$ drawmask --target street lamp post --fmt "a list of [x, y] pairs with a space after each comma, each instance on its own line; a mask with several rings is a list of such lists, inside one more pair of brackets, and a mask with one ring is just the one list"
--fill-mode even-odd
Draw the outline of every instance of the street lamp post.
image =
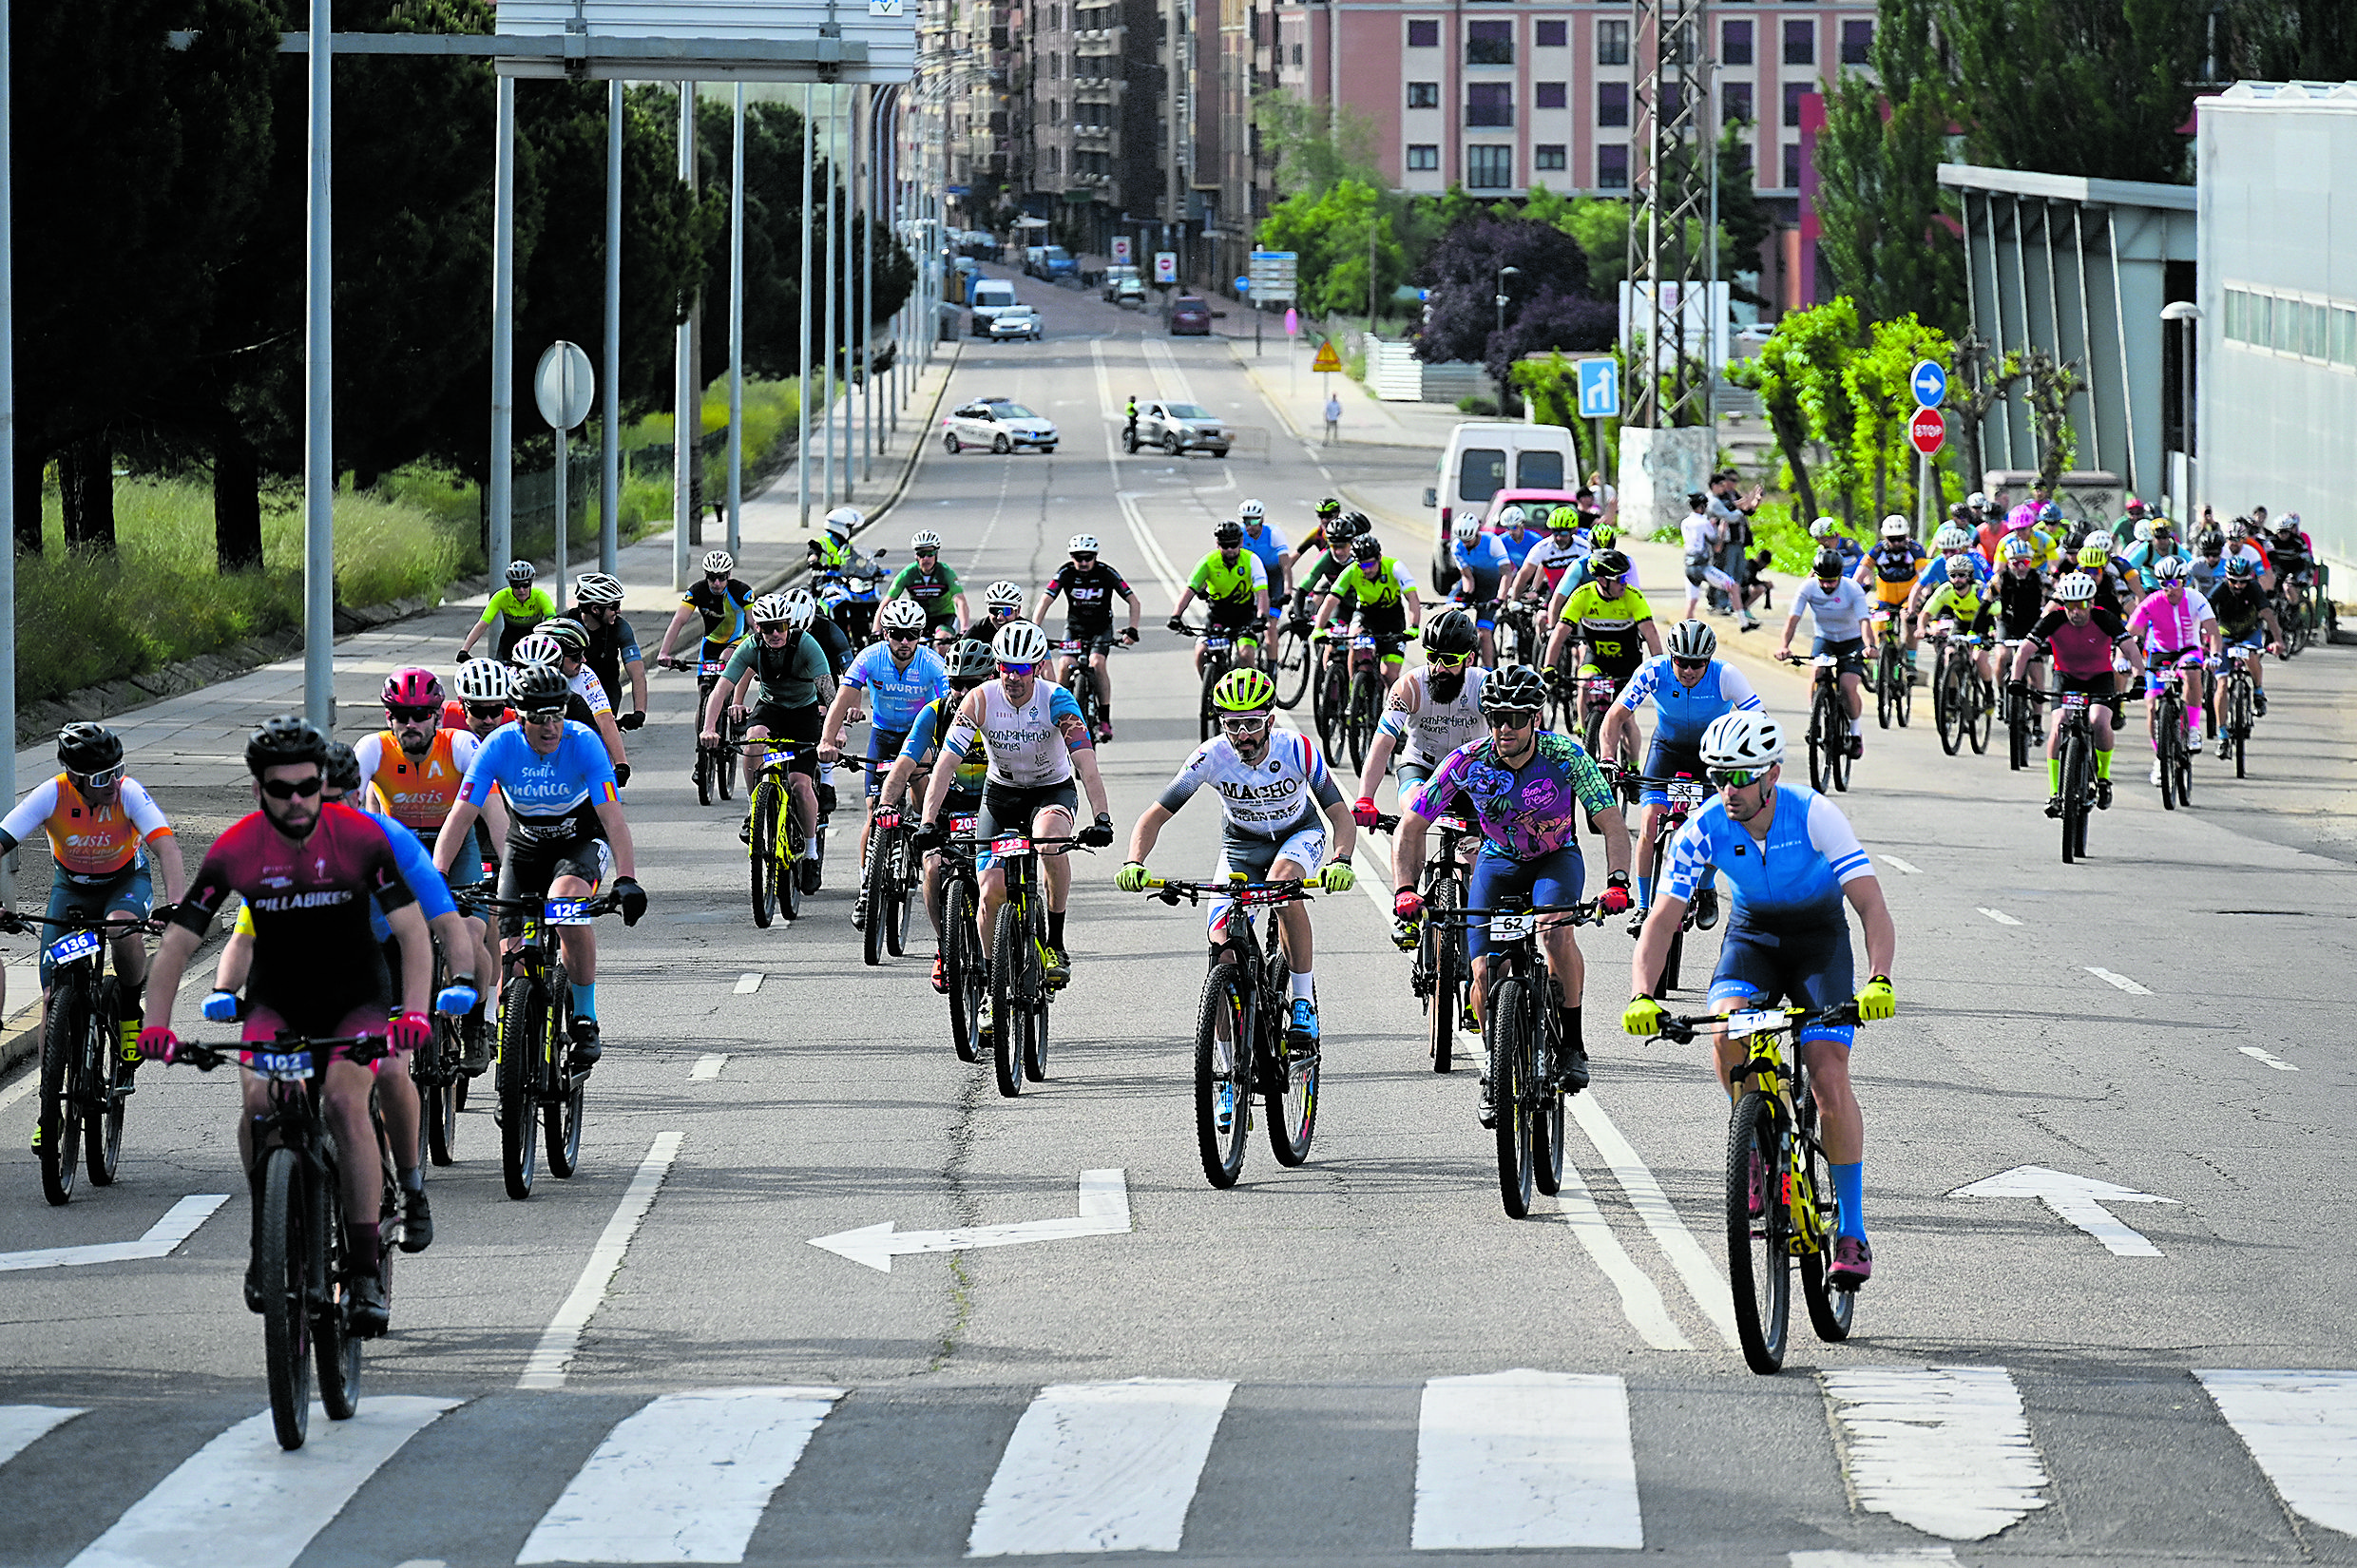
[[[1504, 313], [1510, 297], [1505, 291], [1505, 279], [1511, 276], [1522, 276], [1522, 270], [1510, 265], [1500, 269], [1495, 301], [1497, 316], [1497, 333], [1502, 338], [1504, 329]], [[1502, 384], [1497, 390], [1500, 411], [1504, 412], [1506, 389]]]
[[[2162, 321], [2182, 327], [2180, 353], [2180, 450], [2184, 460], [2184, 493], [2172, 495], [2177, 506], [2179, 526], [2190, 525], [2194, 517], [2196, 388], [2194, 359], [2201, 311], [2194, 302], [2179, 300], [2166, 305], [2159, 314]], [[2173, 492], [2179, 488], [2173, 483], [2170, 488]]]

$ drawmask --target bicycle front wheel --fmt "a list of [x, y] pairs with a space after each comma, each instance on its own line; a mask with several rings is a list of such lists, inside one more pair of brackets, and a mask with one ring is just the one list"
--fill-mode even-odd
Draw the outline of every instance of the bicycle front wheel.
[[[907, 953], [907, 937], [911, 915], [911, 904], [917, 884], [910, 870], [913, 855], [909, 845], [910, 836], [905, 829], [891, 830], [891, 849], [887, 858], [888, 872], [883, 892], [886, 901], [882, 920], [886, 951], [890, 956], [902, 957]], [[872, 908], [871, 921], [878, 918]]]
[[41, 1181], [45, 1196], [51, 1205], [63, 1205], [70, 1200], [77, 1178], [81, 1155], [83, 1115], [81, 1071], [90, 1003], [86, 982], [79, 975], [55, 985], [43, 1036], [38, 1119], [36, 1134]]
[[534, 982], [524, 975], [508, 981], [501, 1010], [497, 1070], [498, 1116], [501, 1130], [503, 1179], [508, 1195], [519, 1202], [531, 1196], [538, 1162], [532, 1082], [546, 1049], [542, 1034], [543, 1008], [536, 1004]]
[[757, 928], [767, 929], [773, 922], [777, 895], [777, 878], [773, 857], [773, 846], [776, 838], [779, 791], [774, 783], [765, 780], [755, 788], [750, 815], [748, 865], [753, 919]]
[[944, 894], [942, 941], [952, 1043], [960, 1061], [969, 1062], [979, 1061], [982, 1024], [987, 1004], [983, 956], [975, 925], [975, 901], [969, 886], [960, 877], [950, 876]]
[[1494, 1110], [1497, 1169], [1502, 1203], [1508, 1216], [1520, 1219], [1529, 1214], [1535, 1183], [1532, 1127], [1534, 1042], [1530, 1027], [1532, 1008], [1526, 981], [1514, 977], [1491, 988], [1487, 1004], [1489, 1080]]
[[276, 1436], [283, 1449], [299, 1448], [305, 1441], [311, 1399], [312, 1367], [306, 1268], [313, 1241], [307, 1233], [311, 1218], [298, 1158], [291, 1149], [276, 1148], [266, 1152], [260, 1188], [261, 1215], [256, 1230], [254, 1268], [260, 1292], [270, 1401]]
[[[1725, 1178], [1729, 1277], [1738, 1337], [1747, 1363], [1755, 1373], [1771, 1375], [1781, 1369], [1788, 1344], [1791, 1267], [1786, 1242], [1789, 1220], [1777, 1191], [1782, 1168], [1775, 1101], [1753, 1089], [1741, 1096], [1731, 1118]], [[1759, 1198], [1759, 1214], [1752, 1212], [1754, 1191]]]
[[884, 954], [886, 923], [890, 917], [890, 889], [891, 881], [890, 832], [880, 829], [872, 831], [863, 876], [862, 889], [868, 907], [862, 933], [863, 963], [869, 966], [879, 966]]
[[89, 1012], [85, 1038], [84, 1080], [89, 1100], [85, 1112], [84, 1153], [86, 1171], [94, 1186], [110, 1186], [118, 1175], [125, 1110], [125, 1097], [117, 1092], [119, 1075], [127, 1083], [129, 1075], [121, 1063], [120, 986], [116, 976], [102, 981], [99, 1002]]
[[[1300, 1167], [1309, 1157], [1316, 1120], [1319, 1062], [1315, 1046], [1298, 1055], [1284, 1041], [1282, 1023], [1275, 1018], [1261, 1017], [1259, 1025], [1273, 1037], [1267, 1059], [1278, 1064], [1280, 1092], [1264, 1094], [1263, 1102], [1272, 1152], [1282, 1166]], [[1290, 969], [1281, 956], [1275, 960], [1275, 976], [1269, 989], [1279, 998], [1290, 995]]]
[[1208, 1182], [1217, 1189], [1232, 1189], [1241, 1174], [1250, 1130], [1250, 1012], [1242, 990], [1236, 981], [1234, 965], [1215, 965], [1206, 975], [1200, 1001], [1195, 1044], [1195, 1119], [1199, 1157]]
[[1384, 699], [1383, 686], [1376, 671], [1364, 669], [1357, 672], [1352, 680], [1349, 726], [1349, 747], [1351, 768], [1355, 772], [1363, 769], [1366, 755], [1379, 721]]
[[2063, 743], [2060, 773], [2062, 797], [2061, 840], [2062, 860], [2067, 865], [2084, 855], [2090, 769], [2088, 742], [2080, 736], [2071, 736]]
[[1890, 727], [1895, 708], [1894, 687], [1898, 679], [1899, 656], [1895, 647], [1886, 643], [1877, 661], [1875, 680], [1876, 709], [1879, 727], [1886, 729]]
[[1289, 621], [1279, 631], [1275, 644], [1274, 674], [1278, 706], [1289, 711], [1294, 709], [1308, 690], [1313, 663], [1311, 643], [1306, 633]]
[[1430, 879], [1423, 919], [1422, 939], [1429, 955], [1430, 993], [1428, 999], [1428, 1042], [1433, 1072], [1446, 1073], [1452, 1071], [1454, 1038], [1459, 1025], [1462, 999], [1466, 984], [1457, 880], [1453, 875], [1444, 874]]
[[1972, 692], [1971, 666], [1960, 660], [1945, 661], [1935, 676], [1934, 705], [1935, 728], [1945, 755], [1955, 755], [1964, 740]]
[[998, 1091], [1005, 1098], [1018, 1097], [1022, 1091], [1025, 1040], [1031, 1014], [1024, 997], [1023, 966], [1024, 949], [1022, 925], [1016, 906], [1011, 901], [1001, 907], [993, 934], [990, 977], [992, 1060]]
[[1994, 694], [1989, 682], [1976, 673], [1970, 684], [1971, 708], [1964, 722], [1974, 755], [1985, 755], [1993, 734], [1994, 711]]
[[787, 921], [798, 920], [804, 898], [803, 871], [805, 859], [814, 852], [814, 847], [796, 812], [789, 786], [772, 785], [776, 825], [769, 841], [769, 876], [779, 908]]

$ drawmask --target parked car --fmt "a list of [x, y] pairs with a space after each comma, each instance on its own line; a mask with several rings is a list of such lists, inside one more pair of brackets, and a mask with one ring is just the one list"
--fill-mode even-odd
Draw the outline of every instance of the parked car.
[[1146, 290], [1140, 271], [1135, 265], [1114, 264], [1107, 268], [1102, 293], [1104, 301], [1119, 304], [1136, 303], [1142, 305], [1146, 297]]
[[988, 335], [992, 340], [1021, 338], [1036, 341], [1043, 336], [1041, 320], [1033, 307], [1022, 303], [997, 310], [989, 319]]
[[1156, 401], [1141, 407], [1135, 436], [1127, 440], [1127, 449], [1134, 452], [1143, 447], [1159, 447], [1172, 457], [1198, 449], [1224, 459], [1234, 437], [1208, 411], [1196, 404]]
[[1210, 307], [1200, 296], [1181, 294], [1172, 302], [1168, 319], [1169, 335], [1211, 335], [1213, 316]]
[[973, 337], [988, 337], [990, 321], [1000, 311], [1015, 307], [1019, 303], [1011, 281], [983, 277], [973, 281], [969, 288], [971, 312], [969, 331]]
[[958, 246], [964, 256], [989, 260], [997, 260], [1002, 247], [996, 237], [987, 231], [967, 230], [959, 236]]
[[[1569, 430], [1562, 427], [1507, 421], [1465, 421], [1455, 427], [1438, 465], [1437, 483], [1426, 490], [1425, 505], [1437, 507], [1436, 539], [1447, 542], [1457, 511], [1469, 508], [1486, 516], [1499, 493], [1507, 489], [1559, 492], [1577, 487], [1577, 458]], [[1445, 548], [1435, 547], [1433, 581], [1436, 592], [1452, 586], [1457, 572]]]
[[1052, 452], [1060, 439], [1056, 425], [1013, 400], [1002, 397], [987, 397], [960, 406], [944, 417], [944, 442], [947, 451], [956, 454], [968, 446], [985, 447], [997, 453], [1006, 453], [1027, 446], [1044, 452]]

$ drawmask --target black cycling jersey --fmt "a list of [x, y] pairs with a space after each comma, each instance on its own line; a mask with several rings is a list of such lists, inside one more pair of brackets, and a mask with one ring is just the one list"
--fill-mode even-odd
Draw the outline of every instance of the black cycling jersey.
[[697, 611], [702, 620], [706, 641], [732, 641], [743, 631], [742, 613], [755, 597], [753, 587], [740, 580], [729, 579], [724, 591], [715, 590], [708, 577], [699, 580], [685, 590], [683, 602]]
[[1133, 590], [1118, 571], [1101, 559], [1086, 573], [1067, 560], [1047, 586], [1044, 595], [1050, 602], [1061, 594], [1065, 597], [1068, 605], [1066, 626], [1068, 638], [1099, 637], [1111, 629], [1114, 601], [1133, 598]]
[[1993, 578], [1991, 595], [1995, 601], [2005, 638], [2025, 638], [2038, 620], [2045, 603], [2047, 584], [2043, 577], [2035, 571], [2018, 577], [2009, 570], [2002, 570]]

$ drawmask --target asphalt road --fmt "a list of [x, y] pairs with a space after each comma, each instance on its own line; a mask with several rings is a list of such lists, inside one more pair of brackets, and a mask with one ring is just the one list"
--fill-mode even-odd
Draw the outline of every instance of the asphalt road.
[[[25, 1078], [0, 1088], [0, 1562], [500, 1564], [523, 1561], [890, 1561], [1159, 1549], [1203, 1561], [1406, 1562], [1485, 1550], [1688, 1563], [2343, 1561], [2357, 1558], [2357, 1371], [2347, 1264], [2349, 921], [2346, 651], [2323, 650], [2272, 672], [2277, 702], [2240, 785], [2205, 760], [2193, 810], [2166, 814], [2130, 760], [2083, 866], [2060, 866], [2038, 775], [1940, 753], [1928, 726], [1874, 736], [1845, 806], [1875, 858], [1898, 923], [1900, 1016], [1859, 1043], [1876, 1271], [1847, 1345], [1796, 1338], [1781, 1377], [1753, 1377], [1726, 1339], [1719, 1195], [1725, 1109], [1699, 1051], [1619, 1034], [1630, 940], [1589, 932], [1588, 1038], [1597, 1064], [1564, 1195], [1521, 1223], [1503, 1216], [1469, 1072], [1434, 1076], [1387, 913], [1356, 892], [1317, 908], [1326, 1074], [1313, 1158], [1286, 1172], [1257, 1144], [1235, 1191], [1208, 1190], [1193, 1150], [1187, 1051], [1202, 966], [1199, 917], [1114, 892], [1118, 850], [1083, 864], [1048, 1080], [1010, 1101], [951, 1054], [924, 956], [862, 966], [842, 855], [798, 924], [752, 927], [733, 811], [694, 802], [685, 681], [662, 677], [627, 801], [653, 912], [634, 932], [602, 927], [606, 1059], [592, 1082], [581, 1174], [508, 1201], [485, 1103], [462, 1119], [460, 1164], [431, 1174], [440, 1238], [398, 1268], [394, 1332], [369, 1348], [362, 1416], [281, 1457], [267, 1437], [259, 1326], [237, 1299], [247, 1230], [227, 1083], [152, 1066], [139, 1080], [122, 1181], [52, 1211], [38, 1196]], [[1053, 456], [928, 453], [882, 542], [933, 526], [968, 583], [1044, 580], [1073, 532], [1093, 531], [1147, 602], [1145, 642], [1116, 659], [1118, 740], [1102, 754], [1121, 834], [1194, 744], [1188, 644], [1156, 628], [1216, 521], [1254, 495], [1291, 531], [1332, 483], [1424, 455], [1362, 449], [1325, 473], [1254, 399], [1225, 342], [1160, 338], [1150, 320], [1031, 282], [1050, 332], [1042, 344], [970, 345], [949, 396], [1013, 395], [1063, 426]], [[900, 1233], [1072, 1217], [1083, 1172], [1116, 1172], [1131, 1230], [895, 1259], [886, 1272], [809, 1242], [890, 1222]], [[1266, 458], [1120, 457], [1111, 410], [1130, 392], [1190, 398], [1271, 431]], [[28, 1269], [23, 1252], [136, 1240], [187, 1195], [232, 1195], [166, 1257]], [[339, 695], [363, 703], [390, 661], [448, 649], [454, 616], [389, 631], [345, 660]], [[2025, 1165], [2125, 1190], [2110, 1204], [1956, 1193]], [[1207, 871], [1217, 808], [1201, 799], [1166, 832], [1157, 869]], [[222, 778], [229, 736], [180, 757], [192, 784]], [[1799, 680], [1751, 664], [1772, 708], [1800, 714]], [[1687, 973], [1706, 975], [1717, 938], [1695, 937]], [[1366, 886], [1384, 887], [1380, 839], [1360, 855]]]

